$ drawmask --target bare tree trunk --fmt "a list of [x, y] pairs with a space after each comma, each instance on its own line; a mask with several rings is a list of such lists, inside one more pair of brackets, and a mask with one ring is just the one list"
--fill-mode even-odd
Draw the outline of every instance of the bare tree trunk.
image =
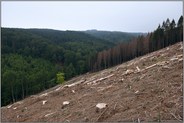
[[13, 87], [11, 84], [11, 88], [12, 98], [13, 104], [15, 101], [14, 92]]
[[23, 100], [25, 96], [24, 93], [24, 86], [22, 81], [22, 98]]

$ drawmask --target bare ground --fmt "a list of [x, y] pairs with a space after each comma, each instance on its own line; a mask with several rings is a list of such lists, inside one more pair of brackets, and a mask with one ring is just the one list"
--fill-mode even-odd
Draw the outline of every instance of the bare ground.
[[[88, 73], [72, 79], [63, 85], [59, 85], [37, 95], [33, 95], [23, 100], [1, 108], [1, 121], [6, 122], [31, 122], [35, 121], [40, 122], [62, 122], [66, 121], [70, 122], [74, 121], [76, 122], [80, 121], [87, 122], [107, 122], [118, 121], [122, 122], [127, 121], [131, 122], [134, 121], [153, 121], [183, 121], [183, 87], [182, 83], [183, 71], [183, 45], [181, 42], [174, 45], [135, 59], [117, 66], [94, 73]], [[106, 103], [107, 107], [99, 110], [95, 107], [97, 103]], [[69, 101], [69, 105], [63, 105], [63, 101]]]

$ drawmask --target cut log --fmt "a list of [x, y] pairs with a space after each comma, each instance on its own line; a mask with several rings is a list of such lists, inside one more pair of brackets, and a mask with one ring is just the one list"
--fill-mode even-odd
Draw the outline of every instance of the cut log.
[[60, 87], [56, 89], [54, 90], [57, 91], [58, 91], [62, 88]]
[[52, 112], [52, 113], [47, 114], [43, 117], [47, 117], [55, 113], [56, 112]]
[[140, 92], [138, 91], [135, 92], [136, 94]]
[[125, 76], [126, 75], [133, 73], [134, 71], [130, 69], [129, 69], [125, 72]]
[[98, 79], [91, 82], [86, 83], [89, 85], [95, 84], [100, 81], [104, 80], [113, 76], [115, 75], [113, 74], [110, 75], [103, 78]]
[[178, 58], [183, 57], [183, 54], [179, 54], [181, 55], [177, 55]]
[[12, 105], [11, 105], [7, 107], [8, 109], [12, 107]]
[[12, 108], [15, 110], [18, 108], [16, 107]]
[[145, 69], [149, 69], [156, 66], [158, 64], [154, 64], [152, 65], [151, 65], [145, 68]]
[[170, 67], [166, 66], [161, 67], [165, 69], [170, 69]]
[[72, 93], [75, 93], [75, 90], [72, 90]]
[[41, 95], [38, 97], [48, 96], [48, 93], [45, 93]]
[[103, 109], [107, 107], [107, 104], [105, 103], [98, 103], [96, 106], [96, 108], [101, 109]]
[[71, 103], [68, 101], [64, 101], [63, 104], [63, 106], [68, 105]]
[[73, 84], [66, 85], [63, 87], [71, 87], [82, 83], [86, 80], [80, 80], [80, 81], [72, 83]]
[[140, 71], [140, 69], [137, 65], [136, 68], [139, 73]]
[[177, 60], [180, 62], [183, 61], [183, 58]]
[[170, 61], [174, 61], [179, 59], [178, 58], [174, 56], [174, 57], [171, 58]]
[[43, 103], [41, 104], [46, 105], [44, 104], [48, 101], [46, 100], [45, 100], [41, 102]]

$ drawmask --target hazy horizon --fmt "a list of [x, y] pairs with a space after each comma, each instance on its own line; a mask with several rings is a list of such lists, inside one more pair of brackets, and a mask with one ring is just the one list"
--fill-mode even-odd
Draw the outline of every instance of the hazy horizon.
[[10, 1], [2, 1], [1, 8], [2, 8], [1, 19], [2, 23], [1, 27], [10, 28], [22, 28], [27, 29], [31, 28], [44, 29], [50, 29], [64, 31], [68, 30], [73, 31], [84, 31], [88, 30], [109, 31], [132, 32], [147, 33], [155, 30], [158, 26], [160, 24], [168, 18], [171, 20], [175, 19], [176, 23], [181, 15], [183, 15], [182, 9], [183, 11], [182, 1], [128, 1], [81, 1], [61, 1], [57, 2], [45, 1], [39, 2], [33, 1], [35, 2], [16, 1], [18, 2]]
[[23, 28], [19, 27], [21, 28], [17, 27], [2, 27], [0, 28], [5, 28], [18, 29], [41, 29], [48, 30], [46, 29], [50, 30], [61, 31], [90, 31], [94, 30], [98, 31], [102, 31], [115, 32], [119, 32], [132, 33], [150, 33], [148, 32], [131, 32], [125, 31], [127, 32], [123, 31], [118, 31], [104, 30], [94, 29], [80, 30], [63, 30], [48, 28]]

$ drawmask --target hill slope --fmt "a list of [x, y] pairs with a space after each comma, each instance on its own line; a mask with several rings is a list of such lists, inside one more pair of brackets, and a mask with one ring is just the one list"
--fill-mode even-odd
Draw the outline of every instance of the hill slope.
[[[182, 79], [183, 75], [182, 71], [183, 67], [183, 53], [182, 55], [183, 45], [181, 42], [158, 51], [149, 54], [142, 57], [139, 57], [123, 64], [98, 72], [85, 74], [67, 81], [65, 85], [59, 85], [37, 95], [31, 96], [19, 102], [1, 108], [2, 116], [2, 121], [43, 121], [53, 121], [57, 122], [68, 121], [130, 121], [165, 121], [169, 120], [180, 121], [183, 119], [182, 114], [183, 105], [182, 104], [183, 97], [182, 96]], [[98, 110], [95, 106], [99, 103], [106, 103], [107, 107]]]

